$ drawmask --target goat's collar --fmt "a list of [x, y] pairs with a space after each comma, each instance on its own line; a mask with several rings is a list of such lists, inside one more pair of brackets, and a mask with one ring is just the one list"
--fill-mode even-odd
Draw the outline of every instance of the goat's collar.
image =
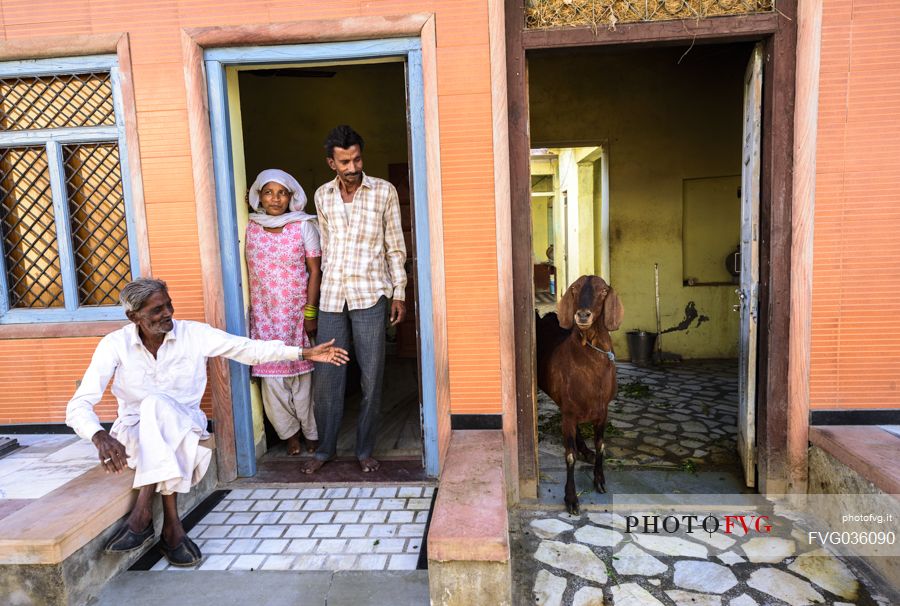
[[596, 351], [604, 354], [608, 357], [611, 362], [615, 363], [615, 356], [613, 351], [607, 351], [600, 348], [594, 345], [589, 341], [585, 341], [588, 346]]

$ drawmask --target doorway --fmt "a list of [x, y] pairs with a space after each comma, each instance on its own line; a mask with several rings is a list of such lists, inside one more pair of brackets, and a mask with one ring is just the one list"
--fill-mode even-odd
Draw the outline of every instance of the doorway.
[[[685, 490], [680, 472], [699, 479], [705, 472], [730, 478], [720, 488], [733, 493], [755, 482], [752, 468], [746, 479], [738, 463], [739, 356], [742, 340], [739, 275], [728, 271], [741, 240], [742, 190], [745, 75], [754, 47], [752, 43], [645, 49], [607, 47], [538, 51], [528, 55], [532, 182], [553, 163], [551, 191], [532, 193], [533, 242], [544, 232], [538, 200], [550, 198], [556, 206], [553, 263], [557, 300], [581, 274], [602, 275], [617, 292], [625, 308], [625, 321], [612, 336], [617, 358], [619, 397], [611, 404], [606, 439], [610, 470], [656, 471], [653, 481], [631, 483], [629, 490], [669, 492]], [[558, 409], [540, 392], [537, 401], [538, 457], [541, 473], [552, 493], [560, 484], [563, 470]], [[633, 330], [660, 334], [649, 364], [634, 359], [625, 333]], [[547, 312], [535, 280], [535, 307], [539, 314]], [[693, 482], [697, 491], [715, 488]], [[595, 497], [586, 474], [587, 493]], [[542, 480], [539, 495], [547, 494]]]
[[[411, 478], [437, 475], [436, 423], [429, 267], [430, 263], [422, 107], [421, 53], [418, 38], [393, 40], [211, 50], [205, 52], [208, 77], [227, 326], [230, 333], [247, 334], [247, 282], [243, 251], [243, 239], [247, 218], [246, 190], [260, 169], [281, 168], [297, 177], [309, 198], [306, 212], [314, 212], [314, 189], [335, 177], [325, 162], [322, 144], [329, 129], [340, 123], [351, 123], [366, 139], [365, 172], [392, 181], [397, 186], [407, 250], [407, 320], [388, 332], [388, 347], [378, 444], [374, 455]], [[300, 467], [266, 434], [258, 388], [250, 378], [248, 368], [231, 363], [231, 376], [238, 472], [244, 478], [258, 473], [258, 460], [282, 459], [276, 469]], [[355, 413], [359, 398], [351, 362], [338, 460], [351, 453], [355, 442]], [[328, 470], [329, 465], [316, 475], [317, 481], [329, 481]]]

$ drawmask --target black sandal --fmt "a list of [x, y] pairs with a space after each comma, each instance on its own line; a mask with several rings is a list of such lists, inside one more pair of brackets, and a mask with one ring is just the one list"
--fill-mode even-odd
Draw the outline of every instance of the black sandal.
[[143, 531], [136, 533], [131, 530], [127, 521], [110, 540], [105, 547], [104, 551], [108, 553], [122, 553], [132, 551], [140, 548], [146, 543], [154, 537], [154, 528], [152, 522]]
[[199, 563], [202, 559], [202, 555], [199, 548], [186, 534], [182, 541], [176, 547], [169, 547], [162, 538], [159, 543], [160, 549], [167, 560], [172, 566], [187, 567], [191, 567]]

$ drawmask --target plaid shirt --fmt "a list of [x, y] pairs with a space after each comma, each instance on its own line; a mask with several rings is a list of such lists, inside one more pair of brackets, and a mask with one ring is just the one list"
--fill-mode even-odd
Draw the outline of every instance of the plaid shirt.
[[385, 180], [363, 174], [362, 182], [351, 204], [345, 204], [341, 197], [338, 178], [319, 187], [315, 194], [315, 200], [321, 237], [323, 279], [321, 286], [319, 309], [325, 312], [343, 312], [345, 301], [349, 310], [369, 308], [376, 304], [381, 296], [400, 301], [405, 300], [406, 274], [404, 267], [406, 252], [401, 223], [398, 195], [393, 185]]

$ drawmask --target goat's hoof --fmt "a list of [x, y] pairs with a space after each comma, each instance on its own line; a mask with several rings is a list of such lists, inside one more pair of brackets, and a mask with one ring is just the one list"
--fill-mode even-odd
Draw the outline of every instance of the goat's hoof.
[[605, 483], [595, 483], [595, 488], [598, 493], [606, 493]]
[[569, 514], [573, 516], [580, 516], [580, 511], [579, 504], [577, 501], [573, 503], [566, 503], [566, 507]]

